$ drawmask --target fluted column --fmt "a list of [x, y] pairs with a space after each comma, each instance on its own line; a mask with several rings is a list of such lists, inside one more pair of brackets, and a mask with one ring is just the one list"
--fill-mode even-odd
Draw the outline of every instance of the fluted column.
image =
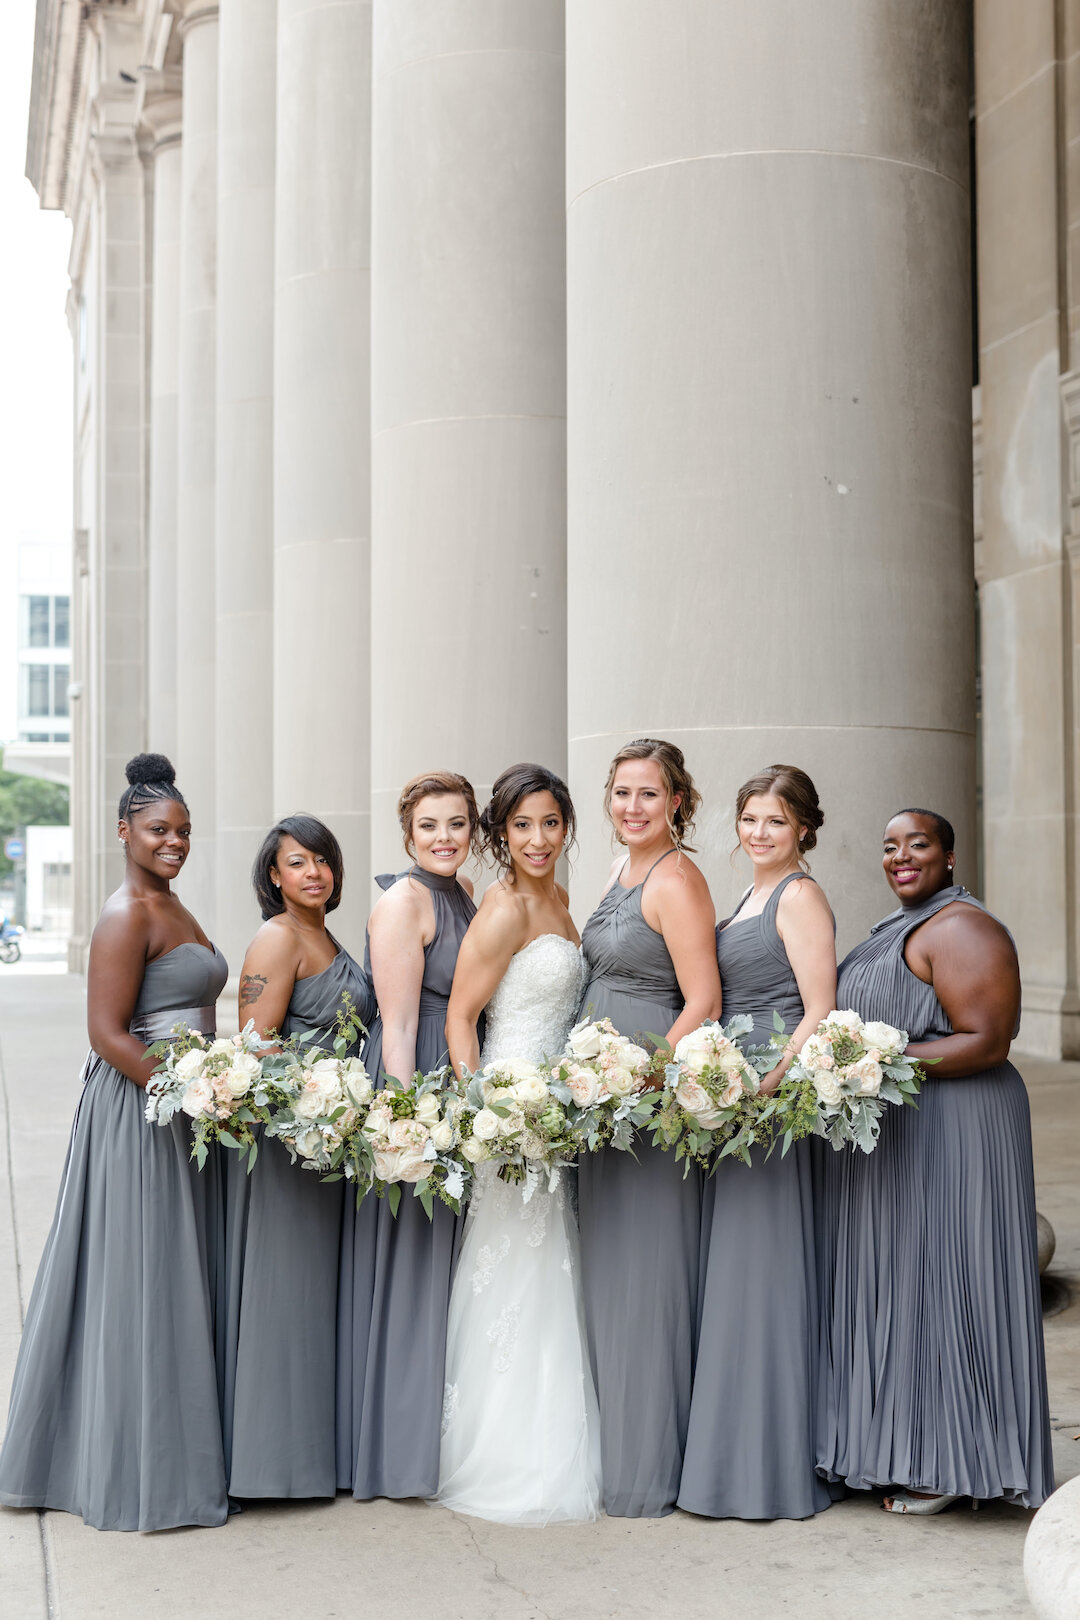
[[182, 104], [178, 74], [161, 74], [147, 91], [141, 111], [141, 123], [149, 132], [153, 180], [148, 523], [147, 546], [147, 610], [150, 629], [147, 644], [147, 730], [151, 748], [173, 756], [177, 747], [177, 699], [179, 647], [177, 607], [177, 516], [180, 221]]
[[178, 413], [177, 558], [177, 772], [192, 813], [192, 851], [181, 882], [184, 898], [207, 931], [215, 929], [215, 710], [215, 389], [218, 5], [207, 0], [177, 0], [183, 44], [183, 138], [181, 155]]
[[368, 908], [369, 658], [369, 568], [370, 0], [279, 0], [278, 25], [274, 387], [274, 814], [306, 810], [326, 820], [342, 843], [349, 882], [334, 928], [357, 948]]
[[560, 0], [467, 0], [437, 7], [422, 0], [375, 0], [372, 427], [373, 444], [372, 668], [379, 695], [372, 712], [373, 852], [376, 870], [401, 858], [394, 806], [402, 781], [419, 770], [444, 766], [466, 772], [483, 795], [500, 769], [522, 758], [565, 767], [565, 444], [564, 8]]
[[251, 858], [272, 818], [273, 549], [273, 368], [276, 7], [272, 0], [220, 0], [218, 122], [216, 504], [216, 683], [217, 939], [235, 973], [259, 920], [250, 885]]
[[734, 790], [749, 773], [776, 760], [803, 765], [816, 779], [828, 820], [814, 862], [838, 914], [842, 948], [892, 904], [878, 867], [882, 823], [901, 805], [930, 804], [958, 824], [960, 875], [973, 874], [973, 613], [966, 5], [898, 6], [891, 0], [829, 0], [813, 7], [761, 0], [594, 0], [568, 8], [567, 54], [570, 749], [572, 788], [587, 817], [577, 891], [586, 903], [598, 893], [610, 858], [595, 807], [611, 752], [626, 738], [650, 732], [679, 741], [706, 796], [699, 842], [721, 913], [742, 877], [729, 869]]

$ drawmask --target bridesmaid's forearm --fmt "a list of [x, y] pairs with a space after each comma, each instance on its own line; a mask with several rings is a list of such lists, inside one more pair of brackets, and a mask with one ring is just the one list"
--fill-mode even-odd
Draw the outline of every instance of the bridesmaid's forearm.
[[462, 1080], [465, 1069], [474, 1074], [480, 1065], [480, 1054], [475, 1021], [471, 1024], [464, 1020], [448, 1014], [446, 1026], [447, 1045], [451, 1064], [458, 1079]]
[[908, 1056], [927, 1063], [927, 1079], [960, 1079], [976, 1075], [1007, 1060], [1012, 1039], [990, 1032], [960, 1032], [933, 1041], [912, 1043], [905, 1049]]

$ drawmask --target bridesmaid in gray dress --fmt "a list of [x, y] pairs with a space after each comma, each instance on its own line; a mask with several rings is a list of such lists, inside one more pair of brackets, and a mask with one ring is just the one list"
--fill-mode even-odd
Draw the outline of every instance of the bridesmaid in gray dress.
[[[586, 1320], [600, 1409], [604, 1507], [609, 1516], [660, 1517], [676, 1507], [689, 1416], [697, 1307], [702, 1182], [700, 1174], [642, 1140], [632, 1154], [608, 1148], [582, 1157], [579, 1169], [579, 1213]], [[624, 746], [610, 766], [604, 806], [628, 855], [614, 866], [608, 887], [581, 934], [587, 980], [578, 1017], [606, 1017], [626, 1037], [661, 1036], [673, 1043], [720, 1011], [721, 998], [714, 943], [715, 914], [704, 877], [686, 853], [699, 797], [677, 746], [644, 738]]]
[[[331, 1497], [336, 1494], [335, 1439], [335, 1361], [338, 1265], [343, 1193], [341, 1183], [326, 1184], [291, 1161], [282, 1143], [265, 1139], [251, 1176], [233, 1153], [226, 1159], [229, 1328], [225, 1351], [223, 1422], [230, 1494], [243, 1498]], [[315, 818], [297, 814], [278, 823], [267, 836], [253, 867], [253, 884], [265, 921], [245, 957], [240, 987], [240, 1021], [252, 1018], [261, 1034], [277, 1030], [284, 1037], [314, 1030], [313, 1044], [329, 1047], [346, 992], [365, 1025], [373, 1019], [374, 1005], [368, 976], [327, 931], [325, 917], [340, 901], [343, 873], [341, 850], [333, 833]]]
[[[695, 1380], [678, 1506], [697, 1514], [748, 1519], [806, 1518], [830, 1505], [830, 1490], [816, 1474], [814, 1411], [817, 1336], [816, 1283], [810, 1146], [804, 1141], [782, 1157], [779, 1145], [769, 1158], [757, 1150], [750, 1170], [732, 1160], [719, 1164], [704, 1184], [700, 1305]], [[774, 1092], [793, 1055], [835, 1004], [836, 968], [833, 915], [818, 885], [800, 868], [824, 820], [812, 781], [797, 767], [773, 766], [743, 784], [736, 798], [736, 831], [754, 870], [754, 885], [716, 935], [725, 1019], [747, 1013], [755, 1019], [750, 1041], [763, 1046], [773, 1036], [773, 1012], [780, 1013], [790, 1039], [761, 1089]]]
[[911, 1055], [934, 1060], [915, 1108], [887, 1109], [875, 1152], [821, 1155], [818, 1229], [822, 1246], [824, 1363], [819, 1418], [819, 1463], [828, 1476], [857, 1489], [893, 1488], [884, 1506], [907, 1514], [937, 1513], [961, 1496], [1038, 1507], [1054, 1489], [1042, 1328], [1029, 1106], [1024, 1082], [1007, 1057], [1019, 1016], [1019, 971], [1013, 942], [1004, 927], [954, 880], [953, 827], [935, 811], [907, 810], [892, 818], [885, 831], [883, 870], [900, 903], [845, 959], [839, 970], [839, 1004], [909, 1031]]
[[[433, 1496], [438, 1486], [447, 1315], [458, 1222], [450, 1209], [436, 1201], [431, 1220], [406, 1186], [395, 1218], [386, 1199], [368, 1195], [359, 1208], [346, 1196], [342, 1231], [338, 1342], [338, 1484], [359, 1499]], [[448, 1063], [445, 1018], [459, 947], [475, 911], [470, 882], [459, 874], [477, 845], [479, 817], [472, 785], [455, 773], [436, 771], [412, 779], [401, 793], [398, 810], [406, 851], [416, 862], [406, 874], [376, 878], [384, 893], [371, 913], [367, 962], [380, 1006], [364, 1059], [374, 1084], [386, 1073], [403, 1082]]]
[[8, 1506], [56, 1509], [77, 1514], [96, 1529], [155, 1531], [185, 1525], [220, 1526], [228, 1513], [215, 1373], [206, 1244], [212, 1177], [200, 1175], [192, 1161], [189, 1121], [181, 1114], [164, 1127], [146, 1124], [144, 1089], [158, 1061], [146, 1056], [146, 1045], [167, 1036], [177, 1021], [212, 1037], [216, 1000], [227, 978], [227, 964], [169, 888], [190, 851], [190, 819], [169, 762], [161, 755], [141, 755], [129, 762], [118, 826], [126, 857], [125, 881], [106, 903], [91, 941], [88, 975], [88, 1024], [91, 1043], [55, 1213], [28, 1308], [15, 1374], [0, 1467], [0, 1501]]

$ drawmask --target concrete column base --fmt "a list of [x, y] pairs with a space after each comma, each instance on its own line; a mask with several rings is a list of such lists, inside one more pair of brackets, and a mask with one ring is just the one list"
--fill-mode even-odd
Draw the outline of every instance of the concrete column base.
[[1075, 1620], [1080, 1613], [1080, 1475], [1059, 1488], [1037, 1513], [1026, 1538], [1024, 1554], [1024, 1574], [1028, 1595], [1039, 1620]]

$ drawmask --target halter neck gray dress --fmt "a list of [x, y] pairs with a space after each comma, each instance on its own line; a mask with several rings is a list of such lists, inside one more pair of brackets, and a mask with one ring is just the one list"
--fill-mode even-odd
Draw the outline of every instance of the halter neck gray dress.
[[[611, 1516], [660, 1517], [673, 1512], [678, 1494], [690, 1407], [697, 1308], [702, 1178], [696, 1167], [684, 1178], [684, 1165], [644, 1139], [635, 1145], [636, 1155], [608, 1148], [582, 1157], [579, 1164], [579, 1215], [586, 1322], [600, 1409], [604, 1508]], [[628, 890], [615, 878], [585, 926], [581, 939], [587, 978], [578, 1017], [607, 1017], [624, 1037], [665, 1036], [682, 1011], [683, 999], [665, 941], [643, 918], [642, 897], [645, 881]]]
[[[889, 1108], [873, 1154], [820, 1152], [817, 1198], [823, 1286], [823, 1373], [819, 1409], [819, 1464], [828, 1476], [860, 1490], [893, 1486], [1039, 1506], [1054, 1487], [1043, 1343], [1029, 1108], [1024, 1082], [1009, 1061], [964, 1078], [938, 1079], [930, 1068], [916, 1108]], [[838, 1005], [907, 1030], [913, 1042], [947, 1037], [953, 1028], [931, 985], [917, 978], [904, 961], [904, 944], [915, 929], [953, 902], [980, 905], [962, 886], [949, 886], [916, 907], [898, 909], [877, 924], [839, 967]]]
[[[79, 1515], [97, 1529], [154, 1531], [186, 1525], [217, 1526], [228, 1513], [216, 1379], [207, 1244], [212, 1182], [192, 1162], [188, 1119], [181, 1114], [163, 1127], [145, 1122], [145, 1091], [91, 1051], [88, 1056], [53, 1220], [30, 1299], [13, 1381], [6, 1436], [0, 1458], [0, 1502], [8, 1506], [56, 1509]], [[214, 1006], [228, 976], [225, 960], [217, 950], [190, 941], [147, 963], [131, 1029], [146, 1041], [163, 1038], [180, 1019], [211, 1034]], [[157, 1026], [143, 1033], [143, 1020]]]
[[[748, 1519], [807, 1518], [831, 1504], [829, 1490], [815, 1473], [816, 1285], [810, 1144], [806, 1141], [768, 1159], [756, 1152], [750, 1169], [732, 1160], [722, 1162], [705, 1182], [703, 1199], [701, 1277], [695, 1377], [678, 1506], [704, 1516]], [[717, 929], [717, 952], [722, 984], [724, 1019], [747, 1012], [755, 1020], [750, 1042], [765, 1045], [773, 1033], [773, 1011], [779, 1012], [789, 1033], [801, 1022], [805, 1008], [775, 920], [781, 896], [791, 883], [814, 880], [795, 872], [779, 882], [760, 914], [737, 923], [738, 911]]]
[[[431, 1222], [409, 1187], [403, 1187], [397, 1217], [392, 1216], [387, 1201], [369, 1194], [357, 1210], [352, 1195], [345, 1198], [342, 1232], [338, 1335], [338, 1484], [359, 1499], [428, 1497], [438, 1489], [447, 1317], [458, 1220], [446, 1206], [436, 1201]], [[456, 878], [413, 867], [409, 873], [376, 877], [383, 890], [409, 876], [431, 891], [436, 929], [426, 951], [416, 1041], [416, 1068], [427, 1073], [448, 1063], [445, 1018], [459, 947], [477, 907]], [[382, 1023], [375, 1017], [364, 1061], [375, 1084], [382, 1075]]]
[[[335, 1426], [335, 1358], [339, 1250], [344, 1184], [324, 1184], [316, 1174], [292, 1163], [282, 1143], [265, 1138], [250, 1178], [233, 1152], [226, 1159], [229, 1334], [227, 1342], [223, 1422], [230, 1494], [244, 1498], [310, 1498], [336, 1495]], [[282, 1029], [283, 1037], [315, 1030], [312, 1044], [330, 1047], [336, 1018], [346, 991], [366, 1026], [374, 1020], [374, 1003], [368, 975], [340, 945], [332, 962], [321, 972], [296, 981]]]

